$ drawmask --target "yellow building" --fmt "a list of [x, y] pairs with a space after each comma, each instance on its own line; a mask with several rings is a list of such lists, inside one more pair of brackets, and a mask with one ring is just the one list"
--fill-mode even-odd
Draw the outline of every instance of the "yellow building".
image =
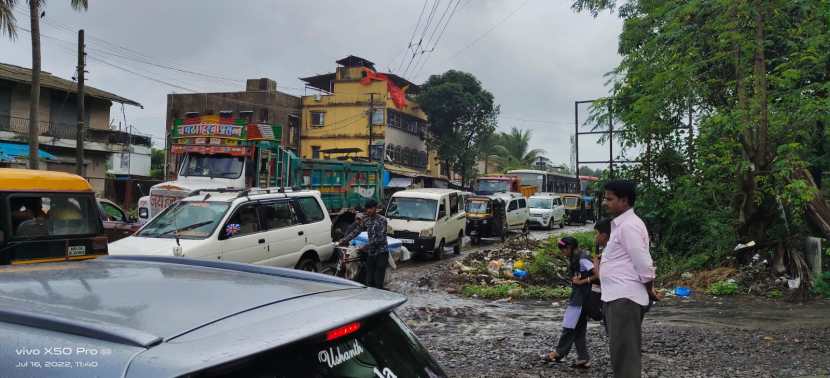
[[354, 55], [337, 61], [338, 65], [335, 72], [301, 79], [310, 87], [319, 90], [321, 94], [302, 97], [301, 136], [300, 154], [305, 158], [361, 158], [376, 161], [383, 160], [386, 170], [396, 174], [413, 177], [417, 175], [437, 176], [441, 174], [439, 162], [434, 153], [429, 152], [425, 140], [428, 130], [427, 116], [414, 101], [412, 97], [418, 90], [417, 86], [394, 74], [376, 72], [372, 62]]

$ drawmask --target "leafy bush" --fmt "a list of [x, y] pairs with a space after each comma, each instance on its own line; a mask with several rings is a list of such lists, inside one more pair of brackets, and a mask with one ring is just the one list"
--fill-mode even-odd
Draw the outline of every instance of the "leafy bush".
[[815, 278], [813, 285], [813, 289], [812, 289], [814, 293], [825, 298], [830, 298], [830, 272], [824, 272], [823, 274]]
[[766, 296], [771, 299], [778, 299], [783, 297], [783, 293], [778, 289], [773, 289], [769, 291]]
[[738, 289], [738, 284], [734, 281], [728, 280], [726, 281], [720, 281], [716, 282], [709, 287], [707, 291], [708, 294], [718, 296], [724, 296], [733, 295], [737, 293]]
[[493, 286], [483, 285], [467, 285], [462, 288], [462, 294], [469, 297], [475, 296], [484, 299], [498, 299], [502, 298], [529, 299], [547, 300], [569, 298], [571, 289], [567, 287], [529, 286], [523, 287], [518, 284], [513, 283], [511, 284], [501, 284]]

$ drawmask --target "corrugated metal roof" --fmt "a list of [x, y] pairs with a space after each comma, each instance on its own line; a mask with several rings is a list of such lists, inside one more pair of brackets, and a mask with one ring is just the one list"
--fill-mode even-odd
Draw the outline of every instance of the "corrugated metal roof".
[[[0, 63], [0, 80], [7, 80], [27, 84], [31, 84], [31, 69], [9, 64]], [[45, 71], [41, 71], [41, 87], [53, 89], [71, 93], [76, 93], [77, 85], [74, 81], [64, 79], [53, 75]], [[96, 98], [142, 107], [141, 103], [89, 86], [85, 86], [85, 95]]]

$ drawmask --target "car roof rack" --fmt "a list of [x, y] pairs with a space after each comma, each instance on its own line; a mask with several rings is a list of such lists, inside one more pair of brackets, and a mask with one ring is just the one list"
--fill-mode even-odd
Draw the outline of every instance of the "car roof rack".
[[244, 189], [229, 187], [224, 188], [201, 189], [195, 189], [188, 194], [188, 197], [198, 195], [204, 193], [234, 193], [242, 191]]
[[365, 286], [353, 281], [337, 277], [303, 271], [294, 269], [238, 263], [227, 261], [219, 261], [189, 258], [185, 257], [138, 255], [123, 255], [119, 256], [111, 255], [101, 256], [101, 259], [123, 260], [165, 263], [212, 268], [257, 274], [269, 275], [269, 276], [320, 282], [360, 288]]
[[162, 343], [162, 338], [139, 330], [114, 324], [90, 324], [65, 318], [60, 316], [50, 315], [32, 312], [26, 312], [5, 308], [0, 308], [0, 322], [9, 323], [81, 336], [100, 340], [146, 348]]

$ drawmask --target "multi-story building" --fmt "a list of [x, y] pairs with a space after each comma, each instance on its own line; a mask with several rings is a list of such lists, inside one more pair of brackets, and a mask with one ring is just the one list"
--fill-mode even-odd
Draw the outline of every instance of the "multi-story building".
[[308, 158], [335, 158], [342, 157], [370, 159], [374, 161], [384, 161], [386, 170], [394, 174], [407, 177], [426, 176], [437, 176], [441, 174], [437, 157], [427, 149], [428, 120], [426, 115], [410, 95], [418, 93], [418, 86], [395, 74], [376, 72], [373, 63], [360, 57], [349, 56], [336, 62], [338, 66], [333, 73], [301, 78], [308, 86], [321, 92], [321, 94], [302, 97], [301, 156]]
[[[280, 140], [283, 146], [298, 153], [300, 148], [299, 127], [299, 118], [301, 110], [300, 98], [277, 90], [277, 84], [274, 80], [266, 78], [246, 80], [246, 90], [235, 92], [172, 94], [167, 95], [167, 119], [166, 126], [169, 140], [169, 133], [176, 119], [185, 119], [189, 117], [206, 116], [216, 116], [224, 118], [244, 119], [251, 123], [263, 123], [281, 125], [282, 133]], [[173, 174], [174, 164], [168, 164], [168, 175]]]
[[[98, 193], [104, 193], [107, 174], [123, 174], [149, 176], [151, 139], [110, 128], [110, 109], [113, 102], [140, 107], [138, 102], [89, 86], [85, 86], [85, 118], [87, 127], [84, 144], [86, 177]], [[77, 87], [75, 82], [58, 77], [46, 72], [41, 72], [41, 97], [39, 103], [39, 121], [40, 169], [71, 172], [76, 172]], [[31, 81], [31, 69], [0, 63], [0, 167], [10, 167], [23, 168], [28, 166], [28, 148]]]

